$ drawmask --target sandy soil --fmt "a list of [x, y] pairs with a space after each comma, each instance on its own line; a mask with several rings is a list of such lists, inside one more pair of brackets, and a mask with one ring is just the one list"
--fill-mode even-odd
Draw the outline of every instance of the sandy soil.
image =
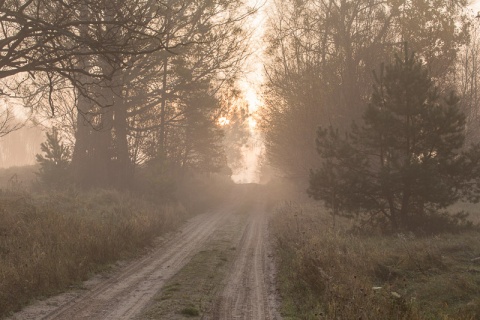
[[202, 316], [206, 319], [280, 319], [277, 311], [277, 300], [274, 283], [274, 266], [268, 244], [267, 215], [264, 202], [257, 186], [248, 186], [242, 192], [238, 192], [216, 211], [200, 215], [192, 219], [176, 233], [169, 236], [147, 255], [137, 260], [125, 264], [107, 275], [97, 276], [83, 284], [82, 288], [65, 293], [34, 304], [11, 317], [10, 320], [31, 319], [129, 319], [141, 317], [142, 312], [152, 304], [152, 299], [159, 294], [167, 281], [186, 266], [192, 258], [202, 250], [214, 233], [226, 227], [231, 216], [241, 211], [247, 211], [248, 217], [245, 224], [238, 226], [243, 229], [242, 235], [237, 244], [236, 255], [223, 282], [224, 287], [220, 290], [211, 314]]
[[252, 210], [249, 214], [249, 218], [242, 235], [238, 248], [238, 254], [226, 279], [224, 289], [218, 299], [217, 304], [211, 317], [204, 317], [211, 319], [280, 319], [277, 306], [278, 299], [275, 293], [274, 277], [275, 273], [274, 265], [268, 237], [268, 217], [265, 208], [266, 203], [258, 198]]

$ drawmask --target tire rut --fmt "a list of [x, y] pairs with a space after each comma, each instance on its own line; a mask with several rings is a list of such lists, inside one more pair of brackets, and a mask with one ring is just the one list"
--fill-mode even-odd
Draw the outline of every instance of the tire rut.
[[225, 287], [218, 299], [212, 316], [203, 317], [206, 319], [220, 319], [224, 320], [235, 319], [251, 319], [262, 320], [260, 319], [272, 320], [281, 318], [277, 311], [277, 302], [273, 281], [274, 277], [273, 275], [274, 269], [269, 252], [267, 223], [268, 219], [265, 209], [265, 202], [258, 202], [250, 214], [249, 220], [244, 230], [238, 246], [240, 249], [229, 275], [225, 282]]

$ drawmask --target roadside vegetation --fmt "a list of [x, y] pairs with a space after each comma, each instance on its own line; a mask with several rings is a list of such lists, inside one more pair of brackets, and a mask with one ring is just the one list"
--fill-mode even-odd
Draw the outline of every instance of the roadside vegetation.
[[[278, 208], [276, 217], [272, 223], [273, 235], [277, 241], [279, 290], [282, 300], [282, 314], [285, 319], [408, 319], [446, 319], [471, 320], [480, 318], [480, 240], [479, 226], [455, 233], [444, 233], [433, 236], [417, 236], [412, 233], [400, 233], [388, 235], [352, 233], [353, 222], [344, 218], [333, 219], [328, 210], [317, 204], [302, 204], [287, 203]], [[480, 216], [477, 212], [472, 218], [480, 222]]]
[[[11, 169], [2, 171], [2, 188], [0, 197], [0, 318], [22, 307], [34, 300], [49, 296], [79, 285], [95, 273], [108, 270], [117, 261], [136, 257], [145, 252], [159, 237], [176, 228], [190, 216], [208, 210], [207, 201], [214, 206], [231, 185], [224, 179], [212, 176], [208, 179], [190, 178], [189, 183], [184, 182], [188, 187], [179, 184], [168, 200], [160, 196], [159, 201], [152, 201], [153, 197], [142, 197], [135, 193], [101, 189], [78, 190], [72, 187], [42, 190], [40, 182], [33, 183], [33, 188], [26, 188], [35, 181], [25, 181], [18, 177], [34, 177], [28, 171], [39, 167], [18, 168], [18, 173], [13, 180], [9, 176]], [[183, 202], [175, 200], [182, 196]], [[191, 192], [196, 196], [187, 196]]]
[[[236, 88], [236, 79], [240, 72], [239, 65], [249, 53], [242, 24], [255, 11], [236, 0], [201, 2], [188, 0], [169, 4], [150, 2], [123, 1], [118, 3], [98, 2], [31, 1], [23, 4], [8, 0], [0, 6], [0, 23], [4, 41], [0, 46], [3, 51], [16, 47], [15, 54], [7, 53], [0, 58], [0, 100], [5, 105], [24, 106], [30, 115], [25, 124], [44, 128], [46, 133], [36, 165], [28, 168], [10, 168], [0, 172], [0, 317], [18, 309], [32, 300], [54, 294], [80, 282], [95, 272], [103, 270], [116, 261], [136, 256], [152, 245], [157, 237], [175, 228], [190, 215], [204, 212], [223, 199], [232, 186], [225, 148], [225, 133], [218, 120], [231, 114], [231, 100], [225, 97]], [[8, 108], [0, 113], [0, 137], [18, 129], [13, 111]], [[239, 135], [249, 129], [245, 116], [234, 121]], [[3, 144], [2, 157], [14, 158], [17, 148]], [[36, 32], [23, 32], [35, 25]], [[234, 150], [236, 141], [227, 143]], [[25, 143], [30, 155], [32, 147]]]
[[[410, 52], [406, 44], [403, 56], [397, 55], [394, 62], [381, 67], [379, 73], [374, 73], [375, 82], [374, 89], [360, 124], [353, 123], [349, 129], [331, 127], [318, 129], [316, 143], [319, 157], [317, 169], [311, 171], [308, 196], [320, 201], [319, 205], [286, 205], [280, 208], [274, 226], [278, 247], [280, 266], [280, 286], [284, 302], [282, 311], [287, 319], [463, 319], [478, 319], [480, 315], [480, 229], [478, 223], [478, 204], [480, 197], [480, 148], [478, 144], [466, 144], [466, 118], [459, 108], [459, 100], [453, 92], [443, 97], [422, 61]], [[466, 208], [474, 214], [474, 221], [470, 220]]]
[[117, 260], [133, 257], [144, 251], [145, 247], [153, 244], [156, 237], [176, 227], [187, 217], [187, 213], [181, 205], [173, 204], [158, 206], [115, 191], [93, 190], [86, 193], [66, 192], [40, 196], [25, 193], [3, 192], [0, 196], [0, 315], [5, 316], [8, 312], [16, 310], [34, 298], [45, 297], [59, 292], [86, 279], [94, 273], [105, 269]]

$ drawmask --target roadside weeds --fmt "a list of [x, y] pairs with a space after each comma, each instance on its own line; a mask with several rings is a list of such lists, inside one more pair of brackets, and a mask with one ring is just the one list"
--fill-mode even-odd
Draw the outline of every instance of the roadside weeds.
[[179, 205], [168, 205], [158, 206], [114, 191], [96, 190], [83, 194], [56, 193], [45, 197], [35, 197], [25, 193], [3, 193], [0, 198], [0, 317], [5, 316], [32, 301], [32, 299], [46, 297], [60, 292], [69, 287], [76, 286], [96, 272], [108, 269], [111, 264], [118, 260], [131, 258], [143, 252], [158, 236], [176, 228], [189, 214]]
[[278, 211], [273, 226], [273, 234], [277, 241], [279, 287], [282, 300], [282, 315], [287, 319], [403, 319], [407, 320], [434, 319], [477, 319], [480, 315], [480, 265], [474, 261], [480, 254], [480, 232], [474, 231], [457, 234], [445, 234], [423, 238], [402, 234], [394, 236], [366, 236], [354, 235], [348, 232], [348, 222], [337, 221], [336, 228], [332, 228], [332, 218], [320, 206], [296, 204], [284, 204]]

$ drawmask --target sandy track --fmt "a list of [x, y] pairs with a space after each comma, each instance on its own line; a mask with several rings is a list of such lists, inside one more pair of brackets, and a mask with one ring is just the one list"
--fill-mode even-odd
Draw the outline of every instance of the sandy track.
[[90, 289], [82, 292], [67, 293], [44, 301], [38, 305], [34, 305], [15, 315], [11, 319], [105, 319], [130, 319], [135, 318], [162, 287], [167, 279], [171, 277], [185, 265], [195, 253], [199, 251], [204, 243], [216, 228], [220, 227], [222, 223], [230, 213], [228, 208], [214, 213], [199, 215], [190, 221], [173, 237], [150, 254], [129, 264], [110, 278], [102, 280]]
[[228, 276], [225, 282], [225, 287], [218, 299], [212, 316], [204, 318], [217, 319], [253, 319], [258, 320], [265, 319], [270, 320], [281, 318], [277, 310], [277, 298], [275, 293], [274, 276], [274, 265], [271, 256], [268, 239], [267, 216], [265, 209], [265, 202], [257, 201], [256, 202], [244, 230], [238, 246], [239, 252]]
[[[265, 201], [261, 197], [264, 192], [257, 186], [245, 186], [238, 189], [218, 211], [197, 216], [144, 257], [127, 264], [115, 271], [107, 278], [98, 276], [84, 284], [84, 290], [76, 290], [53, 297], [28, 307], [11, 317], [10, 320], [51, 319], [76, 319], [103, 320], [140, 319], [144, 311], [153, 304], [152, 300], [161, 290], [167, 281], [189, 263], [193, 256], [203, 250], [216, 232], [227, 232], [233, 214], [247, 215], [247, 219], [233, 219], [233, 221], [247, 221], [236, 225], [241, 231], [241, 237], [236, 239], [231, 245], [237, 249], [235, 258], [223, 282], [211, 311], [203, 315], [202, 319], [243, 319], [258, 320], [265, 319], [272, 320], [281, 318], [277, 312], [277, 300], [274, 283], [275, 273], [268, 242], [268, 217], [265, 208]], [[206, 275], [198, 274], [200, 278]]]

